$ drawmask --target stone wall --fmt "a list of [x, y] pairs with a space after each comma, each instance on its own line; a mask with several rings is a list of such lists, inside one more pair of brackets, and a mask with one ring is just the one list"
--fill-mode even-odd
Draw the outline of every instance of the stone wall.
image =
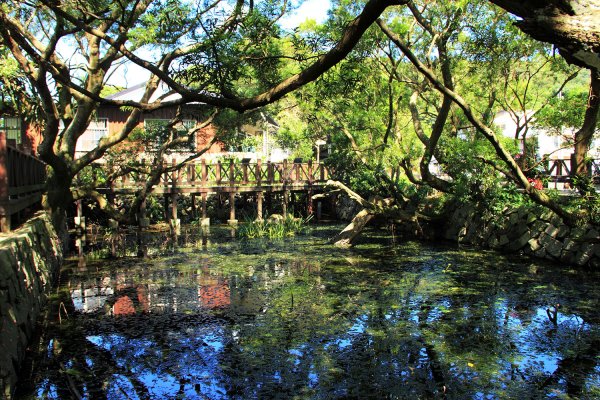
[[472, 205], [463, 205], [454, 210], [443, 230], [443, 238], [460, 243], [514, 253], [523, 253], [538, 258], [543, 258], [579, 266], [600, 267], [600, 234], [597, 229], [591, 226], [585, 226], [570, 228], [562, 223], [561, 219], [549, 210], [543, 210], [538, 207], [528, 208], [524, 207], [513, 209], [508, 208], [501, 212], [493, 215], [489, 212], [482, 212]]
[[34, 333], [37, 320], [51, 286], [51, 282], [59, 267], [62, 260], [62, 254], [57, 236], [47, 216], [43, 213], [38, 213], [21, 228], [11, 233], [0, 235], [0, 398], [10, 398], [16, 384], [18, 370], [24, 357], [26, 349]]

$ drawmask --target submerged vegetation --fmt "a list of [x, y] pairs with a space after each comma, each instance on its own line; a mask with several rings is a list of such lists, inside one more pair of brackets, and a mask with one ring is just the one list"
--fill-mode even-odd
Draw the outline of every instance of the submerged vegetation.
[[22, 382], [20, 394], [25, 398], [115, 398], [261, 399], [277, 397], [307, 399], [365, 398], [437, 398], [460, 399], [501, 398], [597, 398], [600, 394], [600, 316], [597, 305], [600, 300], [597, 273], [577, 271], [498, 255], [413, 243], [394, 244], [393, 238], [373, 230], [354, 249], [333, 251], [324, 242], [338, 230], [338, 226], [312, 228], [311, 234], [278, 241], [237, 241], [214, 227], [206, 246], [185, 247], [156, 258], [68, 263], [62, 274], [59, 295], [54, 300], [58, 310], [44, 337], [34, 373]]

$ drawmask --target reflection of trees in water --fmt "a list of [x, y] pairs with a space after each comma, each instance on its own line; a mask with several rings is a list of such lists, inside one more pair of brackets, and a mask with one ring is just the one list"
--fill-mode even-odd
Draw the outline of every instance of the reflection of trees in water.
[[[438, 255], [433, 261], [403, 263], [395, 258], [353, 257], [353, 265], [341, 259], [319, 263], [298, 259], [278, 262], [276, 258], [248, 269], [251, 273], [220, 273], [204, 261], [193, 267], [160, 271], [144, 269], [113, 270], [110, 278], [114, 294], [108, 297], [100, 318], [82, 316], [69, 322], [72, 326], [54, 326], [52, 356], [46, 363], [49, 374], [45, 386], [55, 388], [57, 395], [71, 397], [75, 391], [92, 398], [105, 396], [108, 390], [135, 393], [141, 398], [155, 397], [162, 384], [171, 396], [251, 398], [292, 397], [334, 398], [338, 397], [465, 398], [487, 394], [520, 397], [543, 396], [555, 390], [577, 396], [589, 390], [587, 381], [596, 379], [599, 349], [598, 318], [589, 304], [597, 304], [598, 295], [589, 284], [571, 277], [559, 277], [554, 270], [532, 272], [511, 264], [491, 269], [479, 260], [471, 262], [450, 255], [445, 259]], [[105, 312], [126, 296], [137, 313], [115, 319]], [[556, 325], [546, 318], [546, 307], [561, 301]], [[575, 297], [574, 288], [590, 287], [586, 298]], [[545, 358], [556, 364], [556, 369], [545, 369], [537, 363]], [[215, 300], [212, 308], [203, 293]], [[96, 277], [89, 282], [106, 282]]]

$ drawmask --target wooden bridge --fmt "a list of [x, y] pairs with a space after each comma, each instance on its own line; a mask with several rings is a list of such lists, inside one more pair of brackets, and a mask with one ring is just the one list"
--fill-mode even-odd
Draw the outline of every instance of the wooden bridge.
[[[255, 162], [237, 162], [231, 161], [224, 163], [220, 161], [210, 164], [204, 160], [188, 163], [178, 170], [164, 173], [159, 184], [154, 187], [153, 194], [171, 194], [175, 193], [188, 194], [243, 192], [268, 192], [301, 191], [320, 188], [330, 177], [330, 169], [321, 163], [317, 164], [297, 162], [292, 163], [285, 160], [279, 163], [267, 162], [263, 163], [260, 159]], [[134, 193], [140, 190], [145, 182], [146, 175], [132, 172], [118, 180], [111, 189], [116, 193]], [[173, 165], [177, 164], [173, 159]]]
[[10, 231], [11, 225], [11, 218], [26, 209], [35, 205], [40, 202], [45, 187], [46, 175], [46, 165], [42, 161], [24, 152], [17, 149], [14, 140], [8, 140], [5, 132], [0, 131], [0, 232], [6, 232]]
[[[307, 162], [264, 162], [259, 159], [255, 162], [234, 161], [209, 163], [204, 160], [189, 162], [182, 167], [163, 174], [160, 181], [152, 190], [153, 194], [169, 196], [171, 200], [171, 220], [177, 220], [177, 200], [179, 195], [192, 195], [192, 207], [195, 207], [195, 196], [201, 196], [202, 220], [208, 222], [206, 211], [207, 195], [212, 193], [229, 195], [230, 215], [229, 222], [235, 225], [235, 195], [239, 193], [252, 194], [256, 196], [258, 219], [263, 217], [263, 194], [279, 193], [283, 194], [282, 206], [283, 214], [286, 215], [290, 193], [297, 192], [305, 192], [310, 196], [314, 193], [322, 190], [326, 182], [331, 176], [331, 170], [322, 163], [316, 164], [311, 161]], [[117, 194], [135, 194], [142, 188], [148, 175], [132, 172], [124, 176], [110, 187], [101, 189], [101, 191]], [[308, 212], [312, 214], [312, 200], [307, 203]], [[145, 215], [140, 215], [140, 221], [146, 221]], [[172, 160], [172, 166], [176, 166], [176, 161]]]

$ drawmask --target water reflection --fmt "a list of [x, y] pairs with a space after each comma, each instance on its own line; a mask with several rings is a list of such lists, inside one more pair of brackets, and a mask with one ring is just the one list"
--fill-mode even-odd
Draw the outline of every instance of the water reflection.
[[256, 398], [535, 398], [571, 396], [591, 399], [600, 396], [600, 342], [598, 274], [578, 273], [546, 265], [534, 266], [494, 255], [435, 248], [414, 244], [389, 247], [385, 243], [364, 245], [348, 252], [330, 248], [320, 239], [302, 238], [280, 243], [249, 243], [212, 241], [203, 251], [199, 245], [164, 257], [88, 263], [83, 269], [75, 264], [65, 284], [71, 319], [50, 326], [46, 356], [39, 361], [39, 377], [31, 390], [39, 397], [57, 398], [80, 397], [237, 399]]

